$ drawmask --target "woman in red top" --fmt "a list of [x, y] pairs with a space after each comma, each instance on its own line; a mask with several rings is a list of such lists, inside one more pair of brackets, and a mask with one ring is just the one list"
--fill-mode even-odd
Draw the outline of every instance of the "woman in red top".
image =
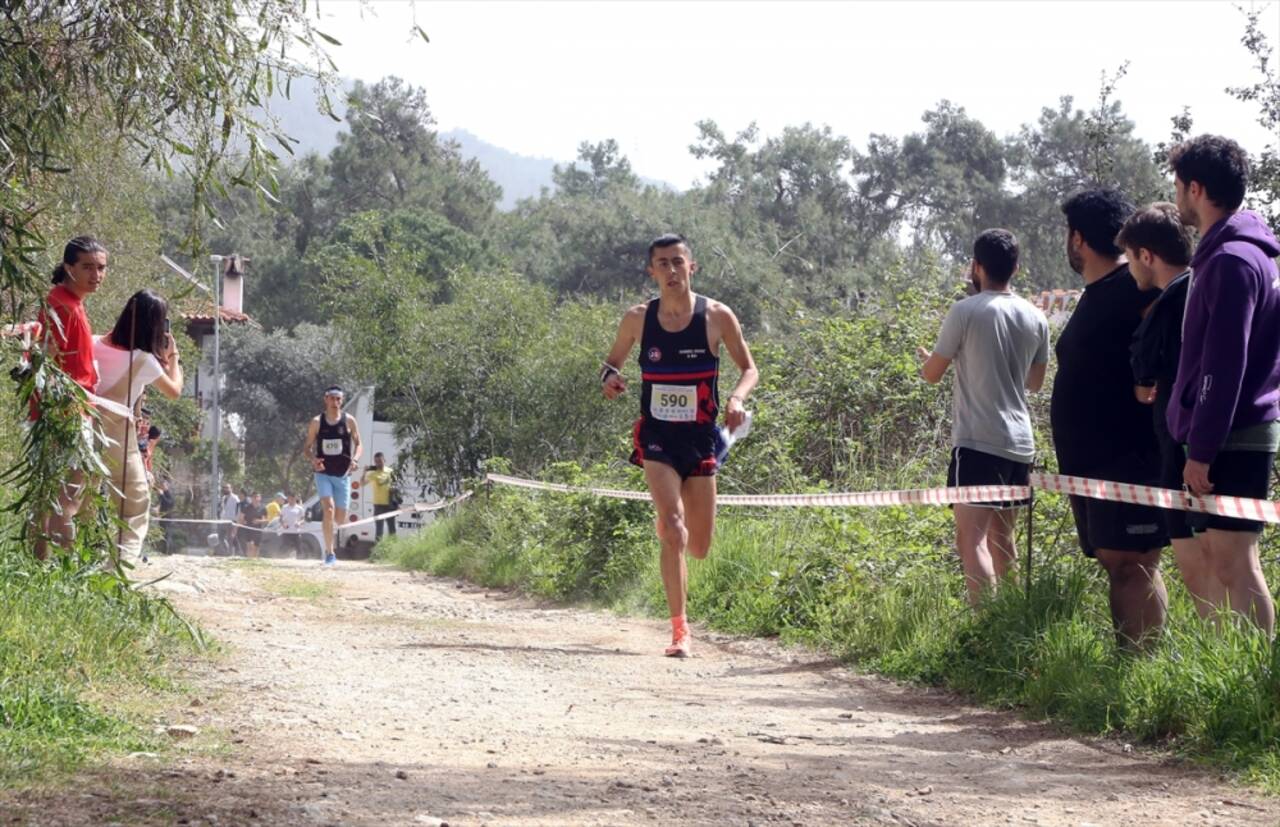
[[[52, 273], [53, 286], [46, 299], [47, 310], [39, 314], [45, 348], [54, 355], [59, 366], [70, 378], [90, 393], [95, 391], [98, 381], [90, 324], [83, 303], [85, 297], [98, 290], [107, 274], [107, 249], [93, 237], [81, 236], [67, 242], [61, 262]], [[85, 485], [84, 470], [73, 468], [68, 471], [67, 480], [59, 500], [59, 508], [44, 518], [33, 549], [37, 559], [46, 559], [49, 539], [59, 546], [68, 546], [75, 536], [74, 518], [80, 507]], [[47, 317], [50, 312], [57, 320]]]

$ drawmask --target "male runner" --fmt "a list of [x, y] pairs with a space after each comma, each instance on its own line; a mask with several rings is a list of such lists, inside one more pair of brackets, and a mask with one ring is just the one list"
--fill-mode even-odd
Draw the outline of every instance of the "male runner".
[[[1149, 410], [1135, 398], [1128, 353], [1134, 332], [1159, 291], [1140, 291], [1115, 240], [1125, 220], [1136, 210], [1131, 203], [1115, 190], [1096, 189], [1077, 193], [1062, 206], [1067, 225], [1067, 257], [1072, 269], [1082, 276], [1085, 287], [1076, 307], [1056, 343], [1057, 370], [1051, 400], [1051, 428], [1061, 474], [1142, 485], [1159, 483], [1159, 455]], [[1168, 597], [1159, 571], [1160, 549], [1169, 544], [1162, 515], [1156, 508], [1073, 495], [1069, 497], [1082, 552], [1098, 561], [1108, 575], [1110, 609], [1120, 647], [1133, 650], [1149, 642], [1163, 626]]]
[[[1190, 277], [1189, 265], [1194, 244], [1190, 228], [1181, 221], [1176, 205], [1159, 201], [1131, 215], [1122, 227], [1115, 241], [1125, 252], [1133, 279], [1140, 290], [1160, 289], [1160, 295], [1137, 328], [1131, 347], [1131, 363], [1138, 402], [1152, 406], [1152, 421], [1160, 456], [1160, 487], [1182, 490], [1185, 449], [1171, 436], [1165, 419], [1172, 393], [1181, 349], [1183, 314]], [[1170, 509], [1161, 511], [1174, 549], [1175, 561], [1200, 616], [1207, 617], [1223, 602], [1221, 585], [1210, 568], [1201, 543], [1193, 536], [1184, 511]]]
[[332, 567], [336, 564], [335, 543], [337, 526], [344, 523], [350, 500], [350, 473], [356, 467], [362, 452], [362, 446], [355, 418], [342, 411], [344, 392], [339, 386], [331, 386], [324, 393], [324, 412], [311, 420], [303, 453], [312, 463], [317, 491], [323, 510], [322, 526], [325, 546], [324, 566]]
[[[1280, 244], [1257, 212], [1240, 210], [1247, 188], [1250, 162], [1239, 144], [1219, 136], [1203, 135], [1175, 147], [1170, 153], [1178, 207], [1184, 221], [1197, 227], [1201, 238], [1191, 263], [1193, 273], [1185, 313], [1183, 345], [1167, 417], [1170, 433], [1188, 448], [1183, 478], [1193, 493], [1266, 499], [1280, 435], [1280, 276], [1274, 259], [1280, 252]], [[1212, 572], [1223, 585], [1231, 609], [1252, 621], [1270, 637], [1274, 628], [1274, 605], [1260, 565], [1258, 545], [1262, 522], [1193, 514], [1192, 528], [1200, 532]]]
[[[1009, 284], [1017, 268], [1019, 251], [1016, 238], [1008, 230], [990, 229], [979, 235], [974, 244], [970, 278], [979, 292], [955, 304], [948, 313], [932, 354], [920, 347], [923, 379], [932, 384], [937, 384], [954, 361], [955, 366], [951, 461], [948, 471], [948, 486], [1026, 486], [1035, 452], [1033, 431], [1026, 390], [1039, 391], [1044, 382], [1049, 352], [1049, 325], [1042, 312], [1010, 290]], [[986, 590], [994, 591], [1016, 559], [1014, 528], [1017, 510], [1025, 501], [955, 504], [956, 540], [971, 605], [977, 605]]]
[[714, 527], [716, 490], [715, 475], [725, 454], [716, 421], [719, 413], [718, 377], [720, 348], [722, 343], [742, 374], [725, 407], [725, 425], [733, 431], [745, 421], [744, 401], [759, 380], [757, 370], [735, 314], [725, 305], [692, 292], [691, 277], [698, 270], [689, 243], [680, 235], [666, 234], [649, 244], [647, 271], [659, 287], [660, 297], [626, 311], [601, 376], [604, 397], [615, 400], [627, 388], [619, 369], [638, 341], [640, 345], [639, 363], [642, 371], [641, 412], [633, 431], [635, 449], [630, 460], [642, 467], [657, 515], [656, 530], [661, 546], [661, 572], [672, 624], [672, 645], [665, 650], [666, 656], [689, 657], [692, 643], [686, 619], [687, 572], [685, 552], [700, 560], [708, 554]]

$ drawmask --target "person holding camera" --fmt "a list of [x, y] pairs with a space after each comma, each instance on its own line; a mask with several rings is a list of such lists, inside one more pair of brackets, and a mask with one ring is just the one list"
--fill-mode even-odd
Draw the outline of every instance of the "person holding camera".
[[[396, 510], [400, 503], [393, 503], [393, 487], [394, 469], [385, 463], [385, 455], [378, 451], [374, 455], [374, 465], [367, 468], [363, 476], [363, 484], [370, 493], [375, 517]], [[376, 520], [375, 525], [375, 541], [381, 541], [385, 523], [390, 534], [394, 536], [396, 532], [395, 517]]]
[[[148, 288], [132, 295], [109, 334], [93, 338], [93, 352], [99, 368], [98, 395], [131, 411], [135, 410], [145, 387], [153, 385], [168, 398], [176, 399], [181, 395], [184, 378], [176, 343], [169, 330], [168, 305], [164, 299]], [[109, 472], [110, 496], [113, 510], [124, 523], [118, 535], [115, 557], [122, 553], [140, 557], [149, 522], [150, 496], [148, 474], [139, 448], [137, 427], [133, 419], [104, 408], [99, 410], [105, 434], [109, 439], [105, 460]]]
[[[1049, 327], [1043, 312], [1011, 291], [1010, 283], [1018, 267], [1019, 245], [1012, 232], [992, 228], [980, 234], [974, 242], [970, 278], [976, 293], [951, 306], [932, 351], [918, 348], [922, 378], [935, 385], [954, 364], [952, 446], [947, 483], [949, 487], [988, 486], [1027, 486], [1035, 450], [1033, 426], [1027, 395], [1042, 388], [1049, 358]], [[956, 545], [964, 571], [970, 604], [976, 606], [987, 592], [994, 592], [1016, 560], [1015, 517], [1026, 500], [955, 503]]]

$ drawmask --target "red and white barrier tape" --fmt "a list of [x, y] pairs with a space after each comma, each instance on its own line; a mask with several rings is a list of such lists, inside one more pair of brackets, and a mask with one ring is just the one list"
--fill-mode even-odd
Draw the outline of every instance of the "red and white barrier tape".
[[[1030, 495], [1030, 486], [969, 486], [960, 487], [889, 491], [775, 495], [722, 495], [717, 498], [718, 504], [742, 506], [799, 507], [885, 506], [904, 504], [933, 504], [937, 505], [972, 502], [1025, 501]], [[649, 501], [650, 497], [647, 491], [578, 487], [555, 483], [548, 483], [497, 474], [487, 474], [487, 480], [499, 484], [530, 489], [583, 494], [612, 498]]]
[[[1280, 524], [1280, 502], [1225, 496], [1198, 497], [1176, 490], [1059, 475], [1032, 473], [1029, 486], [973, 486], [887, 491], [776, 495], [722, 495], [717, 498], [717, 504], [736, 506], [793, 507], [876, 507], [913, 504], [934, 505], [965, 503], [1014, 502], [1026, 500], [1034, 489], [1070, 494], [1099, 499], [1204, 513]], [[497, 474], [487, 474], [488, 482], [528, 489], [582, 494], [632, 500], [649, 500], [649, 493], [642, 491], [581, 487], [543, 482]]]
[[1034, 473], [1029, 476], [1032, 488], [1099, 499], [1209, 514], [1270, 523], [1280, 523], [1280, 503], [1264, 500], [1218, 495], [1196, 496], [1184, 491], [1070, 476]]
[[[439, 511], [463, 502], [472, 496], [472, 492], [464, 492], [463, 494], [449, 500], [432, 503], [420, 503], [360, 520], [339, 524], [336, 529], [344, 531], [408, 513], [425, 513]], [[303, 533], [301, 529], [275, 529], [263, 527], [254, 527], [236, 523], [230, 520], [218, 519], [173, 518], [153, 518], [151, 522], [182, 524], [238, 525], [239, 529], [264, 533], [279, 533], [292, 534]]]

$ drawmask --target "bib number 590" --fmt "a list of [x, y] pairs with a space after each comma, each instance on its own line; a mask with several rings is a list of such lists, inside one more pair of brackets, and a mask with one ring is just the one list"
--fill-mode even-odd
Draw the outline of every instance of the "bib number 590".
[[697, 410], [697, 391], [696, 386], [655, 384], [651, 390], [650, 415], [657, 420], [671, 422], [696, 422]]

